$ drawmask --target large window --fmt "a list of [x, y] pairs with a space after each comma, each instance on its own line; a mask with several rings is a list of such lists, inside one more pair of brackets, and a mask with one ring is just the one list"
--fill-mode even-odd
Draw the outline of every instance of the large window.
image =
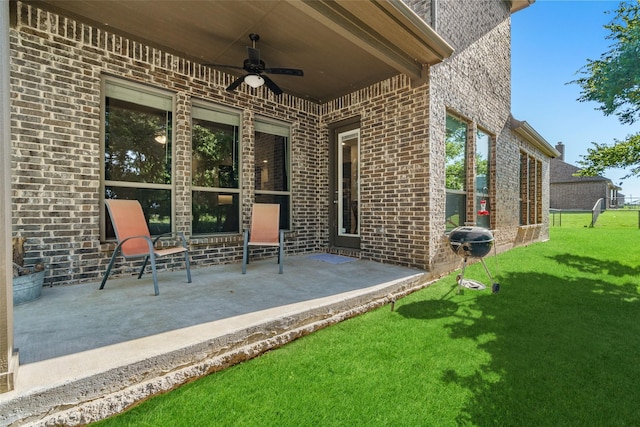
[[239, 131], [240, 119], [238, 114], [213, 109], [203, 105], [194, 105], [192, 109], [192, 234], [206, 234], [230, 232], [239, 232], [240, 228], [239, 146]]
[[[172, 95], [141, 86], [108, 79], [104, 83], [104, 149], [103, 194], [106, 199], [134, 199], [140, 201], [152, 235], [172, 231], [172, 186], [173, 182], [172, 153], [172, 119], [173, 99]], [[104, 233], [102, 237], [107, 239], [115, 237], [106, 209], [103, 218]]]
[[445, 142], [446, 168], [446, 206], [445, 210], [446, 226], [447, 231], [464, 224], [466, 220], [466, 160], [467, 124], [456, 118], [447, 114], [446, 125], [446, 138]]
[[521, 151], [520, 160], [520, 225], [538, 224], [542, 222], [542, 162], [527, 154]]
[[291, 229], [290, 212], [291, 206], [290, 177], [290, 131], [288, 127], [278, 124], [262, 121], [255, 121], [255, 201], [259, 203], [274, 203], [280, 205], [280, 228], [286, 230]]
[[490, 135], [481, 130], [477, 130], [475, 144], [476, 151], [475, 162], [475, 183], [476, 205], [476, 225], [490, 229], [490, 217], [491, 207], [489, 194], [491, 169], [491, 139]]

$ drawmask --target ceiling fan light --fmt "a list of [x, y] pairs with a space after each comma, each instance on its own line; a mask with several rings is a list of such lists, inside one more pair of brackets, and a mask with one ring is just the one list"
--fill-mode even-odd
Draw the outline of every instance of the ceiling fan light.
[[245, 75], [244, 82], [253, 88], [257, 88], [263, 85], [265, 81], [264, 80], [260, 75], [256, 74], [250, 74], [246, 76]]

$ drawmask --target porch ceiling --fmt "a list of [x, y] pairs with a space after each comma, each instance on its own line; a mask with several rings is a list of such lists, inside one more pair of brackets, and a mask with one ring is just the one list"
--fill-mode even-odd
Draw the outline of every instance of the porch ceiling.
[[[242, 1], [198, 0], [168, 1], [146, 0], [98, 0], [88, 1], [66, 0], [33, 0], [38, 6], [89, 22], [94, 25], [202, 63], [227, 64], [241, 66], [246, 56], [246, 46], [250, 45], [249, 33], [257, 33], [261, 36], [257, 46], [267, 67], [299, 68], [304, 70], [304, 77], [269, 75], [286, 92], [318, 102], [327, 101], [400, 73], [408, 74], [415, 82], [424, 79], [426, 66], [440, 62], [452, 53], [452, 48], [400, 0], [337, 0], [248, 0]], [[229, 74], [242, 75], [243, 71], [219, 68]]]

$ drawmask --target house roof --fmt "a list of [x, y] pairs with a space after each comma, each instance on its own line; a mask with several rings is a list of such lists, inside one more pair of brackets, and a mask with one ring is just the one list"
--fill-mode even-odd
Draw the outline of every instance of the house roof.
[[[452, 54], [454, 49], [401, 0], [354, 1], [350, 0], [254, 0], [232, 1], [200, 0], [167, 1], [147, 0], [96, 0], [88, 1], [66, 0], [33, 0], [28, 2], [164, 50], [177, 54], [200, 64], [211, 63], [241, 66], [247, 55], [246, 46], [250, 46], [249, 33], [257, 33], [261, 37], [256, 46], [267, 67], [298, 68], [304, 71], [304, 77], [269, 75], [284, 91], [319, 103], [332, 99], [401, 73], [418, 82], [425, 79], [428, 66], [438, 63]], [[225, 68], [218, 69], [239, 77], [244, 71]]]
[[538, 149], [543, 153], [553, 159], [554, 159], [560, 156], [560, 152], [557, 150], [549, 143], [532, 127], [525, 121], [520, 121], [512, 117], [511, 118], [511, 128], [513, 132]]
[[534, 3], [537, 0], [511, 0], [511, 13], [514, 13], [527, 7]]
[[607, 183], [608, 187], [612, 189], [620, 190], [621, 188], [613, 183], [610, 179], [600, 176], [575, 176], [580, 170], [580, 168], [565, 162], [559, 159], [552, 159], [550, 166], [550, 184], [586, 183], [591, 182], [603, 182]]

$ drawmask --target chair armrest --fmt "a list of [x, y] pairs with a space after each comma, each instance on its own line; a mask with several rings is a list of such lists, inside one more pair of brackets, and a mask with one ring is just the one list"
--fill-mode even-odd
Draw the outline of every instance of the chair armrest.
[[130, 236], [126, 238], [118, 243], [118, 246], [120, 246], [124, 243], [128, 241], [133, 239], [137, 239], [142, 238], [152, 243], [153, 245], [153, 243], [150, 238], [146, 235], [139, 235], [135, 236]]
[[[136, 239], [140, 239], [141, 238], [147, 242], [148, 248], [148, 253], [150, 253], [155, 250], [154, 249], [154, 242], [146, 235], [139, 235], [135, 236], [130, 236], [126, 238], [121, 241], [119, 241], [115, 249], [114, 254], [116, 253], [122, 248], [123, 244], [130, 240]], [[140, 254], [142, 255], [128, 255], [130, 256], [125, 255], [125, 258], [130, 257], [135, 257], [144, 256], [144, 254]]]
[[178, 237], [181, 241], [181, 243], [183, 247], [188, 249], [188, 246], [186, 238], [183, 232], [168, 232], [159, 235], [154, 238], [153, 243], [154, 247], [157, 242], [162, 238], [171, 237]]

